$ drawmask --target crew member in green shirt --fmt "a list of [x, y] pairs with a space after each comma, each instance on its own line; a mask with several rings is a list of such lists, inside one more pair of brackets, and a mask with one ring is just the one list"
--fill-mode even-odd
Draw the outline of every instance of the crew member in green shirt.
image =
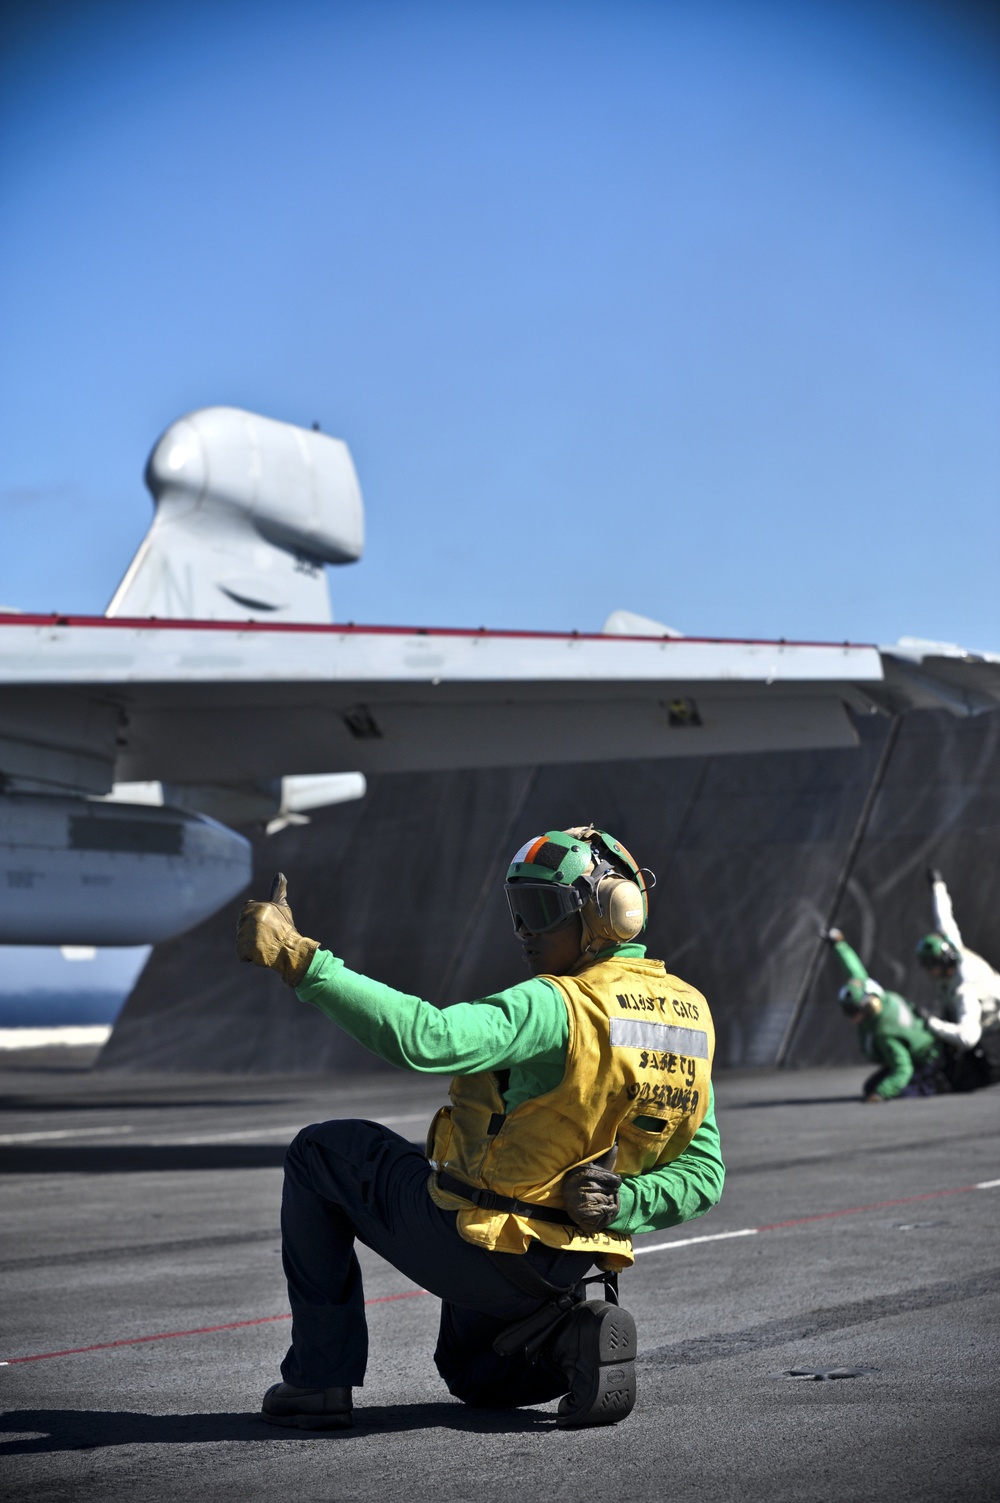
[[614, 1298], [587, 1300], [582, 1281], [595, 1262], [607, 1278], [632, 1262], [631, 1235], [671, 1227], [702, 1214], [718, 1201], [724, 1178], [710, 1077], [715, 1032], [705, 998], [646, 956], [639, 938], [647, 917], [645, 877], [623, 846], [604, 831], [584, 826], [538, 835], [516, 852], [504, 886], [531, 979], [490, 996], [442, 1009], [352, 971], [337, 957], [296, 931], [280, 876], [268, 902], [249, 902], [240, 914], [239, 958], [276, 969], [296, 992], [382, 1059], [403, 1068], [452, 1076], [451, 1101], [431, 1124], [426, 1155], [388, 1128], [370, 1122], [336, 1121], [305, 1128], [288, 1149], [282, 1209], [283, 1257], [293, 1317], [292, 1344], [261, 1412], [268, 1422], [308, 1429], [343, 1428], [351, 1424], [352, 1388], [363, 1383], [367, 1346], [361, 1277], [353, 1245], [357, 1237], [443, 1301], [435, 1361], [451, 1392], [471, 1405], [516, 1406], [562, 1397], [556, 1422], [563, 1427], [614, 1423], [629, 1414], [635, 1398], [635, 1324]]
[[857, 1026], [860, 1045], [865, 1055], [880, 1067], [864, 1083], [862, 1095], [864, 1101], [875, 1104], [901, 1097], [930, 1096], [948, 1089], [941, 1050], [925, 1021], [901, 995], [884, 989], [869, 976], [863, 962], [838, 929], [831, 929], [824, 934], [849, 977], [839, 994], [840, 1003], [846, 1017]]

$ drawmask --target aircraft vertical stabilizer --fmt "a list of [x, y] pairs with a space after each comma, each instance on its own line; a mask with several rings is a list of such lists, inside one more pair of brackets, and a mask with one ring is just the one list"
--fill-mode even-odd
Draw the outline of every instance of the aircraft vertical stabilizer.
[[356, 562], [363, 550], [363, 501], [349, 449], [341, 440], [232, 408], [214, 407], [197, 411], [171, 424], [153, 449], [144, 476], [157, 508], [150, 528], [107, 609], [108, 616], [203, 620], [265, 620], [327, 623], [332, 620], [324, 563]]

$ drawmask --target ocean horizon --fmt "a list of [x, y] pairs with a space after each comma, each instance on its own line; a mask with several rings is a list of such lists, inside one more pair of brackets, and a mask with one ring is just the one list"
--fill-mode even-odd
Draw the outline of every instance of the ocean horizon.
[[119, 990], [83, 990], [67, 991], [56, 989], [40, 988], [0, 996], [0, 1028], [46, 1028], [114, 1023], [123, 1006], [127, 993]]

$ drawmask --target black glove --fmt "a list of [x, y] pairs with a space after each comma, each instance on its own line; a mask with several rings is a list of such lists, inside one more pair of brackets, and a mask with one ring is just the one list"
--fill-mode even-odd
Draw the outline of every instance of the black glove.
[[562, 1192], [566, 1210], [577, 1226], [586, 1231], [602, 1231], [613, 1221], [619, 1210], [619, 1191], [622, 1178], [612, 1171], [617, 1158], [618, 1148], [615, 1143], [611, 1149], [598, 1159], [569, 1171], [562, 1180]]
[[943, 875], [940, 870], [933, 867], [927, 867], [926, 874], [928, 884], [933, 887], [935, 883], [944, 881]]

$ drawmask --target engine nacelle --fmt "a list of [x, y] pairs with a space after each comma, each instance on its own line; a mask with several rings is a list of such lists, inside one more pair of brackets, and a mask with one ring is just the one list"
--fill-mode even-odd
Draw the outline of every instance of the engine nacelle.
[[247, 887], [251, 874], [251, 845], [244, 837], [209, 818], [183, 810], [44, 796], [0, 795], [0, 942], [8, 944], [129, 946], [165, 941], [194, 927]]

